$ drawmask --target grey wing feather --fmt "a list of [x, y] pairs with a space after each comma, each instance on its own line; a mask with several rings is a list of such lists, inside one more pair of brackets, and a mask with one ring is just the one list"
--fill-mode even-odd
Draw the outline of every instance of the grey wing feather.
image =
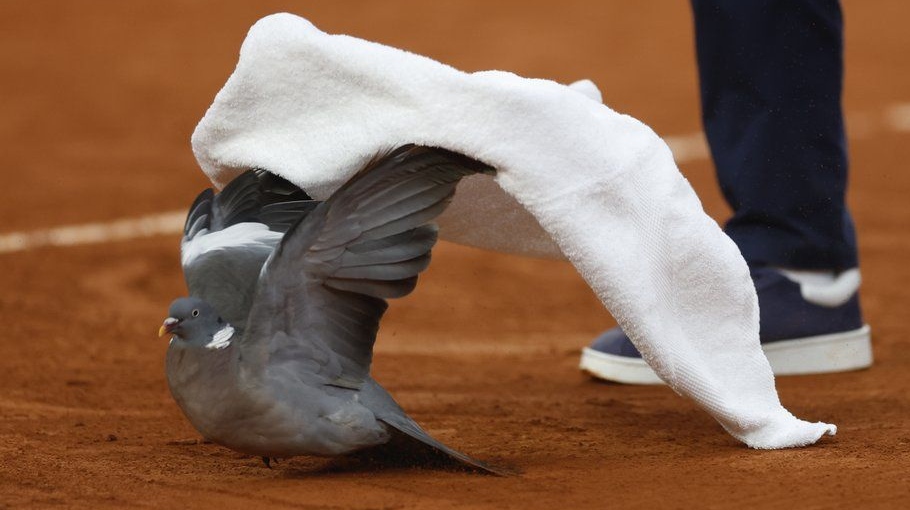
[[305, 192], [286, 180], [262, 170], [250, 170], [235, 178], [218, 195], [210, 188], [200, 193], [190, 208], [185, 225], [182, 243], [182, 259], [185, 277], [190, 294], [208, 301], [229, 322], [238, 327], [243, 327], [249, 312], [261, 268], [287, 229], [314, 208], [318, 202], [312, 200]]
[[234, 179], [217, 195], [210, 187], [201, 192], [190, 207], [184, 229], [184, 240], [192, 239], [204, 229], [210, 232], [219, 231], [234, 225], [245, 222], [263, 223], [273, 231], [283, 233], [320, 202], [311, 199], [306, 192], [280, 177], [260, 169], [255, 169], [244, 172]]
[[209, 221], [209, 216], [211, 209], [211, 204], [214, 198], [214, 192], [210, 187], [201, 192], [196, 198], [190, 207], [185, 224], [184, 231], [184, 239], [190, 239], [196, 236], [202, 228], [207, 228]]
[[255, 218], [260, 222], [267, 225], [269, 229], [276, 232], [285, 233], [304, 216], [314, 209], [319, 202], [312, 199], [308, 194], [298, 187], [285, 179], [261, 169], [252, 170], [259, 179], [259, 183], [261, 206]]
[[262, 368], [269, 364], [293, 363], [294, 342], [324, 346], [336, 355], [331, 363], [324, 364], [322, 373], [300, 372], [299, 377], [326, 385], [342, 380], [345, 387], [368, 380], [374, 341], [386, 304], [385, 299], [404, 296], [414, 289], [418, 273], [428, 267], [430, 251], [437, 238], [435, 226], [426, 224], [445, 208], [461, 178], [472, 173], [493, 171], [488, 166], [461, 155], [440, 149], [408, 145], [375, 159], [291, 229], [284, 237], [265, 267], [250, 317], [250, 327], [242, 341], [243, 357]]

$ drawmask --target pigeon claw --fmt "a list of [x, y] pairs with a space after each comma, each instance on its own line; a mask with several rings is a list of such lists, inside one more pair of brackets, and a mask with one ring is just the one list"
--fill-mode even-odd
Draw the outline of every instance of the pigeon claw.
[[272, 469], [271, 462], [278, 464], [279, 460], [279, 459], [266, 456], [262, 456], [261, 458], [263, 462], [267, 468]]

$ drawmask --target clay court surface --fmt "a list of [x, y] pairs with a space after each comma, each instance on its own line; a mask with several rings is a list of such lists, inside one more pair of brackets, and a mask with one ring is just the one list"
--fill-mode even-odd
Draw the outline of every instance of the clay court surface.
[[[521, 474], [502, 478], [457, 471], [296, 457], [269, 471], [260, 461], [199, 440], [170, 397], [162, 371], [166, 342], [155, 335], [171, 299], [185, 292], [178, 262], [178, 233], [131, 240], [0, 253], [0, 508], [484, 508], [904, 508], [910, 493], [910, 355], [907, 348], [907, 305], [910, 294], [910, 69], [909, 5], [901, 0], [860, 2], [847, 1], [846, 94], [853, 174], [850, 198], [860, 233], [864, 312], [873, 329], [876, 365], [858, 373], [777, 379], [782, 402], [799, 417], [838, 424], [838, 435], [806, 449], [754, 452], [731, 438], [709, 416], [665, 387], [633, 387], [594, 383], [575, 369], [581, 346], [614, 322], [568, 263], [518, 258], [442, 243], [415, 294], [392, 304], [377, 344], [374, 374], [418, 421], [447, 444]], [[0, 234], [115, 220], [183, 209], [207, 183], [190, 153], [189, 135], [232, 69], [246, 29], [260, 16], [277, 11], [298, 12], [327, 32], [346, 33], [422, 53], [465, 70], [499, 69], [566, 82], [589, 76], [599, 84], [609, 106], [640, 118], [664, 136], [690, 135], [700, 130], [690, 14], [685, 2], [485, 2], [380, 2], [50, 1], [0, 2], [0, 180]], [[680, 165], [713, 217], [721, 221], [727, 213], [713, 182], [711, 164], [695, 145], [695, 152], [679, 153]]]

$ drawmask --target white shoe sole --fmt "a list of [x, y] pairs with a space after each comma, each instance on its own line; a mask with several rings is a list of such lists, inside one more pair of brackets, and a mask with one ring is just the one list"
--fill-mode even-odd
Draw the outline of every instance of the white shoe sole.
[[[872, 354], [870, 328], [865, 324], [862, 328], [846, 332], [789, 340], [783, 340], [763, 344], [762, 347], [775, 375], [801, 375], [840, 372], [862, 369], [871, 366], [873, 358]], [[649, 366], [640, 358], [633, 358], [603, 353], [587, 347], [582, 352], [579, 369], [597, 378], [627, 384], [663, 384], [663, 382]]]

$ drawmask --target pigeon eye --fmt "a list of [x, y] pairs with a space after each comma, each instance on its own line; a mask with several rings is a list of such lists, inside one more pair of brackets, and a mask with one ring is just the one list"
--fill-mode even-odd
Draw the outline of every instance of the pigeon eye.
[[197, 317], [199, 314], [200, 313], [198, 309], [195, 309], [191, 311], [192, 317]]

